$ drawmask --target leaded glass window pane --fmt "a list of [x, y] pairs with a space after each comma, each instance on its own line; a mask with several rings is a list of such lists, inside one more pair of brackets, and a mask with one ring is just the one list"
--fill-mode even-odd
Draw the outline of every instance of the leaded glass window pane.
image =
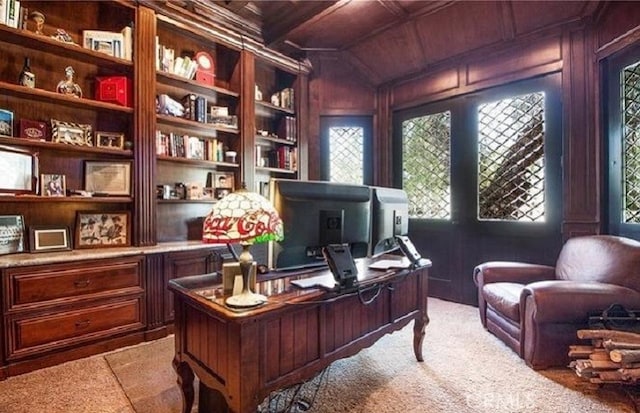
[[635, 224], [640, 223], [640, 62], [639, 62], [624, 69], [622, 73], [622, 132], [623, 168], [622, 172], [623, 186], [622, 218], [625, 223]]
[[409, 216], [413, 218], [438, 219], [451, 219], [450, 149], [451, 135], [451, 116], [450, 111], [438, 113], [414, 118], [403, 121], [402, 128], [403, 188], [407, 194], [409, 201]]
[[545, 222], [544, 144], [544, 92], [538, 92], [479, 105], [478, 113], [478, 219], [484, 220], [524, 221]]
[[364, 184], [363, 158], [364, 154], [364, 129], [361, 127], [351, 127], [331, 127], [329, 130], [329, 178], [331, 182], [347, 183], [354, 184]]

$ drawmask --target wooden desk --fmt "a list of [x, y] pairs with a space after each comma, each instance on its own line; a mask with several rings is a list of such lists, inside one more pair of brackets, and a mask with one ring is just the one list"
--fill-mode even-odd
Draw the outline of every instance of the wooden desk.
[[209, 391], [206, 397], [207, 411], [242, 413], [254, 413], [257, 407], [272, 391], [285, 388], [312, 378], [335, 360], [351, 356], [372, 345], [384, 335], [400, 329], [415, 319], [413, 348], [417, 361], [422, 361], [422, 343], [428, 321], [427, 308], [428, 276], [427, 269], [432, 265], [427, 259], [419, 268], [396, 270], [369, 270], [368, 266], [372, 260], [358, 260], [359, 280], [362, 291], [338, 293], [315, 289], [301, 290], [289, 284], [292, 279], [318, 275], [329, 270], [281, 273], [275, 278], [259, 281], [257, 291], [270, 297], [268, 303], [250, 311], [236, 312], [224, 306], [219, 274], [208, 274], [169, 280], [169, 288], [175, 295], [175, 357], [173, 362], [184, 398], [183, 413], [190, 413], [194, 400], [194, 372]]

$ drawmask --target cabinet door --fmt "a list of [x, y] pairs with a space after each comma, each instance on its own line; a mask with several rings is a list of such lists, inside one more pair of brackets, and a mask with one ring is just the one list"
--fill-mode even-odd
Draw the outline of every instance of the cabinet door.
[[[42, 226], [75, 227], [76, 211], [83, 210], [102, 212], [119, 211], [132, 212], [131, 177], [120, 175], [123, 192], [107, 186], [106, 176], [95, 171], [90, 177], [86, 177], [86, 161], [107, 162], [112, 165], [125, 165], [131, 175], [133, 158], [130, 146], [135, 140], [134, 112], [131, 99], [134, 65], [131, 58], [132, 33], [130, 29], [136, 18], [136, 6], [125, 2], [22, 1], [20, 11], [30, 16], [14, 28], [0, 24], [0, 60], [5, 63], [0, 76], [0, 107], [2, 114], [12, 117], [12, 128], [0, 137], [0, 145], [27, 150], [37, 154], [38, 166], [33, 168], [32, 193], [19, 197], [3, 197], [0, 201], [0, 215], [23, 215], [27, 227]], [[94, 193], [92, 198], [75, 196], [80, 190]], [[56, 192], [47, 192], [47, 182], [58, 184]], [[23, 70], [28, 58], [29, 80], [25, 81]], [[35, 14], [45, 21], [40, 25], [33, 19]], [[104, 90], [117, 90], [105, 94]], [[91, 181], [97, 185], [87, 187]]]
[[165, 299], [165, 322], [172, 322], [174, 318], [174, 307], [173, 294], [166, 289], [169, 280], [192, 275], [204, 274], [219, 271], [222, 265], [221, 251], [215, 248], [192, 251], [188, 251], [168, 253], [164, 256], [165, 279], [164, 285]]

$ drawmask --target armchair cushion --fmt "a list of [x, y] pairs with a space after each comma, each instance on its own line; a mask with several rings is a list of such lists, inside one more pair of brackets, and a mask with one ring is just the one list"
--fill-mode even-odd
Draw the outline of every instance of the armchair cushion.
[[525, 285], [523, 284], [504, 282], [500, 282], [498, 283], [494, 283], [486, 284], [483, 288], [484, 299], [490, 307], [514, 321], [519, 323], [520, 317], [520, 296]]
[[578, 342], [576, 330], [587, 327], [588, 313], [603, 310], [613, 303], [619, 303], [631, 308], [640, 308], [640, 242], [622, 237], [607, 235], [595, 235], [569, 239], [562, 248], [555, 266], [503, 261], [491, 261], [480, 264], [474, 270], [473, 278], [478, 288], [478, 302], [481, 321], [484, 327], [502, 340], [525, 360], [533, 368], [564, 366], [568, 363], [568, 345]]

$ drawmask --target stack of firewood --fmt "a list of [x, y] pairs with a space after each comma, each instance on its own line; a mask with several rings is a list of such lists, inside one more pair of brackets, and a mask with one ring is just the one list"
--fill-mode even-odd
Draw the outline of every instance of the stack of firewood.
[[571, 361], [570, 366], [579, 376], [589, 380], [593, 383], [614, 383], [637, 384], [640, 377], [640, 334], [615, 330], [592, 330], [586, 329], [577, 331], [577, 338], [591, 340], [591, 345], [574, 345], [570, 346], [569, 356], [575, 360]]

